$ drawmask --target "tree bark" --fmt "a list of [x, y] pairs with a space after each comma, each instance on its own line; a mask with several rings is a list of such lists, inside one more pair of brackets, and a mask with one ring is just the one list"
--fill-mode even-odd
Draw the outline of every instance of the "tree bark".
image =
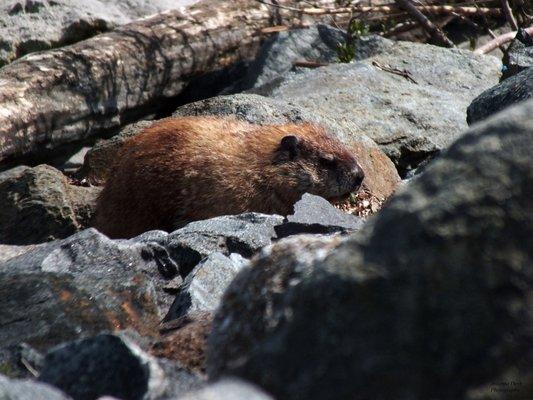
[[[143, 111], [155, 108], [165, 100], [179, 95], [191, 80], [204, 74], [222, 69], [238, 61], [253, 57], [258, 51], [262, 29], [275, 25], [299, 25], [303, 15], [250, 0], [204, 0], [181, 10], [169, 11], [122, 26], [115, 30], [61, 49], [28, 55], [0, 69], [0, 165], [21, 155], [33, 154], [119, 127], [136, 115], [142, 115]], [[279, 0], [279, 4], [290, 4], [289, 0]]]

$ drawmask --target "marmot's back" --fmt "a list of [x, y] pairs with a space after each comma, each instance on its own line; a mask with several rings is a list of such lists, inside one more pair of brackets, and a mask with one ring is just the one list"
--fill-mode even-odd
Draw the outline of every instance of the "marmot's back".
[[185, 117], [166, 119], [158, 122], [124, 143], [119, 152], [98, 201], [96, 213], [96, 228], [111, 237], [131, 237], [151, 229], [170, 230], [191, 221], [227, 214], [236, 214], [248, 211], [283, 214], [291, 213], [293, 204], [307, 191], [328, 198], [342, 196], [358, 188], [364, 176], [352, 155], [340, 142], [318, 127], [306, 124], [301, 125], [259, 126], [226, 118]]

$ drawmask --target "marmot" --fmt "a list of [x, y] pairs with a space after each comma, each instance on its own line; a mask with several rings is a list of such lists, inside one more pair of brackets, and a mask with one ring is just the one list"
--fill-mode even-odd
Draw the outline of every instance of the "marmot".
[[172, 230], [189, 222], [227, 214], [237, 214], [249, 211], [286, 215], [291, 213], [293, 204], [306, 192], [330, 199], [344, 196], [358, 189], [363, 181], [364, 175], [355, 158], [343, 144], [320, 127], [309, 124], [292, 124], [264, 126], [255, 125], [229, 118], [207, 117], [182, 117], [160, 120], [125, 142], [119, 151], [97, 203], [95, 228], [112, 238], [128, 238], [153, 229]]

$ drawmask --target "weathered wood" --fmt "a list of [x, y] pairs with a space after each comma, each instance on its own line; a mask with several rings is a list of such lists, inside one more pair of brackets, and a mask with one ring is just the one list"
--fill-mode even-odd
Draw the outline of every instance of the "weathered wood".
[[[193, 78], [225, 67], [256, 54], [261, 37], [261, 29], [278, 25], [302, 25], [302, 16], [290, 11], [268, 6], [253, 0], [203, 0], [182, 10], [170, 11], [125, 25], [113, 31], [64, 48], [26, 56], [0, 70], [0, 163], [13, 158], [88, 137], [102, 131], [118, 127], [126, 120], [179, 94]], [[281, 5], [289, 0], [280, 0]]]

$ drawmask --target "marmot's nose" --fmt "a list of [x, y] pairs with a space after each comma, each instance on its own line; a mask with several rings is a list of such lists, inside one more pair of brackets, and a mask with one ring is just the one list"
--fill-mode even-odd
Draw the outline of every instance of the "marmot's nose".
[[361, 168], [359, 167], [355, 167], [352, 171], [351, 173], [353, 178], [353, 183], [354, 189], [358, 189], [361, 185], [364, 179], [365, 175]]

